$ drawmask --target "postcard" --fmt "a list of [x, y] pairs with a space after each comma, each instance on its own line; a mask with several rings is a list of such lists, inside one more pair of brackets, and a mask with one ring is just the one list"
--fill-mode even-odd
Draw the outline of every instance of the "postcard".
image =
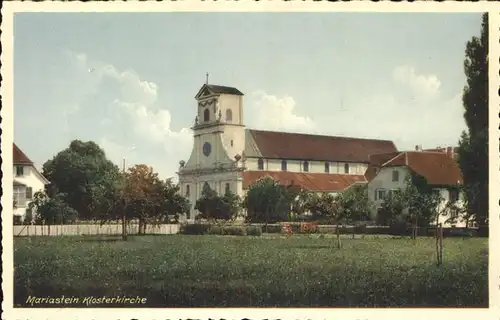
[[2, 30], [2, 169], [3, 283], [5, 319], [419, 319], [440, 317], [496, 319], [500, 313], [499, 206], [499, 61], [500, 17], [492, 3], [293, 2], [94, 2], [13, 2], [4, 4]]

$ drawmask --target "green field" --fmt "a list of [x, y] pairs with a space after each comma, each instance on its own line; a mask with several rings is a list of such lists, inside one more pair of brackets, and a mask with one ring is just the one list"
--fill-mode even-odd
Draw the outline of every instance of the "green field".
[[270, 307], [274, 306], [285, 307], [412, 307], [417, 306], [488, 307], [488, 241], [484, 238], [444, 238], [444, 265], [438, 267], [435, 263], [435, 243], [433, 238], [420, 238], [416, 240], [387, 238], [343, 239], [343, 249], [336, 249], [334, 239], [303, 235], [286, 237], [266, 235], [258, 237], [202, 236], [169, 235], [132, 237], [127, 241], [70, 236], [62, 237], [15, 238], [15, 306], [25, 306], [27, 296], [110, 296], [123, 295], [148, 297], [146, 307]]

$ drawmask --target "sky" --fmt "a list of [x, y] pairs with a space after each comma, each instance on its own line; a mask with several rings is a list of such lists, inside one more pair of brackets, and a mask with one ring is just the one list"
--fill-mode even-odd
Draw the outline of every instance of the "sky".
[[480, 32], [481, 13], [176, 13], [17, 13], [14, 22], [14, 141], [39, 168], [75, 139], [96, 142], [105, 150], [107, 157], [119, 166], [124, 158], [127, 166], [147, 163], [163, 178], [175, 177], [179, 161], [188, 159], [192, 150], [192, 127], [198, 106], [194, 98], [209, 72], [209, 83], [236, 87], [244, 93], [244, 116], [246, 128], [393, 140], [399, 150], [413, 150], [417, 144], [427, 148], [457, 145], [461, 132], [466, 129], [461, 98], [465, 80], [463, 66], [465, 43]]

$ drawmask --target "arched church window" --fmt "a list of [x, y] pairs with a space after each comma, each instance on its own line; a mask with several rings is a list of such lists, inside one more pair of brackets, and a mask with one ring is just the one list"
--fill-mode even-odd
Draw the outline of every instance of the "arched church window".
[[208, 122], [210, 119], [210, 114], [209, 109], [205, 109], [204, 112], [204, 122]]
[[263, 170], [264, 168], [264, 160], [261, 158], [259, 158], [258, 161], [258, 168], [259, 170]]
[[286, 160], [282, 160], [281, 165], [281, 170], [283, 171], [287, 171], [287, 164]]
[[349, 174], [349, 163], [345, 163], [344, 166], [344, 172], [345, 174]]
[[230, 191], [230, 185], [231, 184], [227, 183], [225, 185], [225, 194], [228, 194]]
[[329, 173], [330, 171], [330, 167], [328, 162], [325, 162], [325, 173]]
[[303, 164], [303, 170], [304, 172], [308, 172], [309, 170], [309, 163], [308, 161], [304, 161]]
[[189, 197], [190, 195], [190, 186], [188, 185], [186, 185], [186, 197]]
[[232, 122], [232, 111], [231, 109], [227, 109], [226, 112], [226, 122]]

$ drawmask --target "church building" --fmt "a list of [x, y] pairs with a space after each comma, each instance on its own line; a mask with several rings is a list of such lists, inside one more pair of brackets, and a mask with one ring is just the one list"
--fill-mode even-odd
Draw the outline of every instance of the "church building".
[[248, 187], [262, 177], [269, 176], [278, 181], [283, 185], [297, 185], [311, 192], [326, 192], [334, 194], [339, 193], [358, 183], [368, 183], [365, 174], [370, 162], [370, 155], [385, 153], [398, 152], [393, 141], [316, 135], [256, 130], [245, 128], [243, 114], [243, 93], [232, 87], [204, 84], [195, 97], [197, 101], [197, 113], [193, 127], [194, 139], [193, 147], [189, 160], [180, 160], [179, 177], [180, 192], [193, 204], [187, 219], [194, 219], [196, 215], [194, 208], [196, 201], [201, 197], [203, 190], [209, 188], [220, 194], [230, 191], [243, 197]]

